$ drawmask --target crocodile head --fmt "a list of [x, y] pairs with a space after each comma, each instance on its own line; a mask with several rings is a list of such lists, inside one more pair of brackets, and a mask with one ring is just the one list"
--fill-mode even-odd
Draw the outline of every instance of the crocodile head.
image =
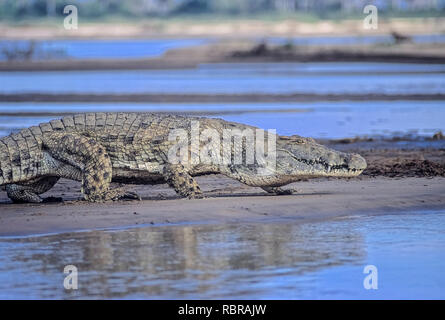
[[315, 142], [313, 139], [296, 136], [286, 137], [282, 136], [277, 140], [276, 165], [277, 174], [295, 178], [305, 178], [329, 176], [336, 177], [353, 177], [359, 175], [365, 170], [367, 165], [365, 159], [357, 154], [349, 154], [330, 149]]

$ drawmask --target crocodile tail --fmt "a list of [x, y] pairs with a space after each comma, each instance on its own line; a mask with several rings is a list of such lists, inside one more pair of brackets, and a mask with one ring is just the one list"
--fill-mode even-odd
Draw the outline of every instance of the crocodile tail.
[[8, 178], [11, 174], [12, 177], [12, 172], [10, 164], [9, 151], [7, 145], [5, 144], [0, 140], [0, 185], [4, 185], [4, 184], [8, 183]]

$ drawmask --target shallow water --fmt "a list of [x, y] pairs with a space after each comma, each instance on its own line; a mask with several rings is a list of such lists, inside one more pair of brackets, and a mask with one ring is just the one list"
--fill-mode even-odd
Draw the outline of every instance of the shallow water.
[[195, 69], [173, 70], [65, 71], [55, 72], [0, 72], [0, 93], [142, 93], [155, 93], [172, 94], [176, 93], [217, 94], [268, 93], [270, 94], [299, 93], [326, 94], [436, 94], [445, 92], [445, 67], [441, 65], [377, 63], [279, 63], [241, 64], [204, 64]]
[[[58, 117], [57, 113], [70, 112], [130, 111], [149, 112], [163, 111], [168, 112], [211, 112], [210, 116], [257, 126], [266, 129], [276, 129], [279, 134], [290, 135], [296, 134], [318, 138], [340, 138], [369, 135], [373, 136], [377, 135], [388, 136], [412, 134], [422, 136], [431, 136], [439, 130], [445, 131], [445, 101], [440, 101], [348, 102], [293, 103], [267, 103], [219, 104], [159, 104], [125, 103], [114, 104], [110, 103], [93, 104], [89, 103], [0, 103], [0, 137], [19, 129], [51, 120]], [[57, 115], [43, 115], [40, 113], [52, 113]], [[16, 113], [24, 113], [32, 113], [25, 116]]]
[[410, 134], [421, 136], [431, 136], [439, 130], [445, 131], [445, 110], [443, 101], [428, 101], [360, 102], [346, 102], [306, 103], [300, 104], [301, 108], [310, 108], [312, 112], [292, 113], [260, 113], [232, 115], [221, 115], [224, 119], [248, 124], [268, 129], [277, 129], [278, 133], [286, 135], [296, 134], [318, 138], [340, 138], [360, 136], [401, 136]]
[[[212, 94], [216, 93], [235, 94], [250, 93], [275, 94], [284, 93], [353, 94], [357, 95], [371, 93], [412, 94], [416, 93], [429, 94], [445, 93], [445, 66], [432, 64], [362, 63], [265, 63], [231, 64], [203, 64], [196, 69], [182, 70], [43, 72], [0, 72], [0, 93], [116, 93]], [[38, 113], [84, 112], [103, 111], [206, 111], [215, 116], [234, 121], [247, 123], [267, 129], [275, 129], [282, 134], [297, 134], [319, 138], [339, 138], [368, 135], [398, 135], [413, 134], [430, 136], [440, 130], [445, 131], [444, 101], [412, 101], [376, 102], [343, 101], [328, 103], [270, 103], [196, 104], [93, 103], [0, 103], [0, 137], [18, 129], [49, 120], [54, 116], [39, 116]], [[36, 113], [31, 118], [12, 114], [19, 112]], [[295, 112], [295, 109], [302, 109], [310, 112]], [[270, 110], [291, 111], [271, 113]]]
[[[0, 238], [0, 298], [120, 298], [213, 299], [218, 298], [241, 299], [299, 299], [303, 298], [330, 299], [390, 299], [445, 299], [445, 250], [445, 212], [416, 213], [369, 217], [353, 217], [324, 222], [303, 224], [277, 223], [229, 225], [193, 225], [133, 228], [17, 238]], [[78, 269], [79, 290], [68, 291], [63, 288], [63, 270], [65, 265], [75, 265]], [[363, 286], [365, 265], [376, 265], [378, 272], [378, 290], [366, 290]]]

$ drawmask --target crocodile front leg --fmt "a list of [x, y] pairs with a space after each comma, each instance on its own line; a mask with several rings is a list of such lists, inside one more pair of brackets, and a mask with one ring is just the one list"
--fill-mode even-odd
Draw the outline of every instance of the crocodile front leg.
[[44, 201], [39, 195], [44, 193], [50, 190], [58, 181], [60, 177], [42, 177], [44, 178], [39, 178], [26, 183], [18, 184], [12, 184], [6, 185], [6, 191], [8, 196], [13, 202], [18, 203], [39, 203]]
[[166, 181], [177, 193], [183, 197], [187, 197], [191, 199], [198, 198], [203, 198], [202, 192], [198, 184], [194, 178], [188, 173], [184, 166], [180, 164], [174, 165], [169, 164], [164, 167], [163, 172], [164, 177]]
[[141, 199], [138, 195], [132, 192], [128, 192], [122, 189], [110, 189], [110, 185], [112, 177], [112, 163], [104, 147], [98, 143], [95, 139], [83, 136], [73, 133], [53, 133], [44, 137], [43, 145], [44, 149], [55, 159], [61, 162], [65, 165], [55, 169], [59, 176], [64, 178], [73, 179], [79, 176], [82, 183], [82, 192], [86, 201], [95, 202], [111, 200], [116, 200], [124, 198], [135, 199]]

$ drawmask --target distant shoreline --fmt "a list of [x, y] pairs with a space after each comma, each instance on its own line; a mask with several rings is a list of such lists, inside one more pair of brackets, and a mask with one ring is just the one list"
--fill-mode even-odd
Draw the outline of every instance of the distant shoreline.
[[408, 53], [399, 53], [389, 52], [375, 53], [371, 52], [367, 53], [335, 49], [324, 49], [324, 51], [315, 52], [299, 53], [285, 55], [272, 53], [262, 56], [257, 56], [234, 51], [228, 54], [224, 53], [210, 57], [203, 56], [201, 53], [197, 53], [197, 57], [187, 57], [190, 52], [184, 50], [185, 54], [177, 59], [166, 57], [134, 59], [71, 59], [32, 61], [0, 61], [0, 72], [17, 72], [64, 71], [123, 70], [161, 70], [184, 69], [196, 69], [200, 64], [211, 63], [271, 63], [278, 62], [282, 63], [315, 62], [372, 62], [395, 63], [440, 64], [445, 64], [445, 56], [432, 55], [420, 53], [416, 54]]
[[161, 70], [184, 69], [196, 69], [200, 64], [217, 63], [292, 63], [315, 62], [358, 62], [407, 63], [430, 64], [445, 64], [445, 43], [431, 44], [420, 44], [408, 42], [400, 44], [378, 45], [309, 45], [286, 44], [282, 45], [263, 43], [257, 39], [220, 40], [214, 42], [169, 50], [161, 56], [148, 58], [71, 59], [37, 60], [20, 60], [0, 61], [0, 72], [76, 71], [103, 70]]
[[96, 102], [119, 103], [127, 102], [140, 103], [261, 103], [284, 102], [307, 102], [330, 101], [398, 101], [402, 100], [419, 101], [445, 101], [445, 94], [318, 94], [302, 93], [280, 94], [262, 94], [258, 93], [246, 94], [163, 94], [159, 93], [141, 94], [94, 94], [84, 93], [76, 94], [72, 93], [64, 94], [28, 93], [18, 93], [16, 94], [0, 94], [0, 102], [80, 102], [91, 103]]
[[333, 36], [356, 35], [374, 35], [387, 34], [393, 30], [406, 34], [429, 34], [445, 32], [445, 17], [426, 17], [390, 18], [380, 19], [378, 30], [363, 30], [363, 21], [360, 14], [354, 19], [334, 20], [326, 19], [314, 21], [306, 21], [297, 16], [293, 17], [283, 17], [273, 20], [260, 17], [239, 17], [229, 16], [225, 17], [211, 16], [204, 20], [198, 15], [187, 19], [176, 19], [150, 18], [138, 20], [132, 19], [124, 20], [96, 22], [80, 20], [78, 30], [64, 30], [63, 25], [63, 17], [45, 23], [45, 19], [24, 21], [20, 24], [0, 23], [0, 39], [9, 39], [26, 40], [30, 39], [41, 40], [68, 39], [131, 39], [189, 37], [216, 37], [223, 38], [260, 37], [279, 36], [283, 37], [304, 36]]

